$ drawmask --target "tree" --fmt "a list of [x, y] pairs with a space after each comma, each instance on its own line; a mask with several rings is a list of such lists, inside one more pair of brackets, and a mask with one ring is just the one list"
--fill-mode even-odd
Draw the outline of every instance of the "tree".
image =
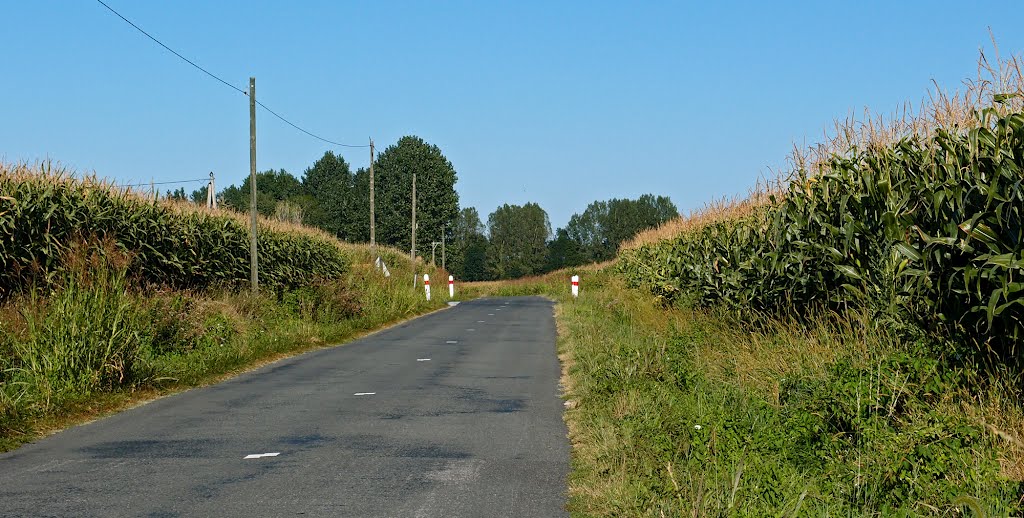
[[504, 204], [488, 217], [488, 227], [490, 235], [490, 244], [487, 255], [489, 272], [495, 277], [502, 279], [522, 277], [543, 271], [546, 265], [546, 244], [551, 234], [550, 223], [546, 212], [536, 203], [527, 203], [522, 206]]
[[606, 201], [596, 201], [590, 204], [582, 214], [574, 214], [564, 229], [559, 229], [556, 238], [549, 247], [550, 251], [549, 262], [552, 268], [574, 266], [590, 262], [600, 262], [614, 258], [620, 245], [642, 231], [659, 225], [678, 216], [678, 210], [668, 197], [645, 194], [635, 200], [627, 199], [613, 199]]
[[190, 198], [193, 203], [200, 204], [206, 204], [207, 200], [207, 193], [209, 186], [205, 185], [200, 188], [192, 191]]
[[476, 209], [472, 207], [467, 207], [459, 211], [454, 223], [449, 229], [447, 237], [447, 269], [459, 279], [468, 281], [485, 280], [487, 276], [486, 253], [488, 241], [485, 235], [486, 227], [482, 222]]
[[303, 190], [316, 204], [308, 214], [307, 223], [320, 228], [331, 234], [347, 240], [351, 240], [348, 234], [348, 222], [353, 217], [354, 207], [352, 207], [352, 177], [349, 165], [341, 156], [335, 155], [332, 151], [328, 151], [304, 172], [302, 180]]
[[179, 187], [178, 189], [168, 192], [167, 198], [171, 200], [184, 201], [188, 200], [187, 199], [184, 187]]
[[584, 264], [588, 261], [582, 246], [570, 237], [567, 230], [563, 228], [559, 228], [556, 233], [555, 239], [548, 243], [548, 253], [546, 270], [549, 271], [557, 270], [562, 268]]
[[623, 199], [613, 199], [608, 202], [608, 212], [605, 219], [602, 223], [606, 239], [614, 245], [610, 255], [607, 259], [613, 257], [621, 243], [632, 238], [641, 231], [655, 227], [678, 216], [678, 210], [668, 197], [647, 194], [640, 196], [637, 200]]
[[349, 193], [348, 210], [346, 214], [343, 229], [343, 233], [348, 241], [357, 242], [369, 242], [369, 172], [367, 168], [359, 168], [352, 177], [351, 186]]
[[419, 137], [405, 136], [378, 156], [375, 166], [375, 177], [377, 222], [376, 237], [379, 243], [405, 248], [410, 245], [412, 176], [416, 173], [417, 219], [417, 251], [429, 250], [430, 242], [439, 241], [446, 226], [455, 220], [458, 212], [458, 196], [454, 188], [457, 178], [456, 171], [437, 146], [429, 144]]
[[468, 238], [462, 253], [463, 259], [461, 279], [467, 281], [477, 281], [490, 280], [491, 278], [487, 263], [487, 258], [489, 242], [486, 236], [477, 234], [473, 235]]
[[[276, 171], [272, 169], [257, 174], [257, 212], [266, 217], [273, 217], [278, 202], [287, 200], [303, 194], [303, 188], [299, 180], [283, 169]], [[250, 204], [250, 178], [246, 176], [241, 186], [230, 186], [221, 192], [224, 204], [238, 211], [245, 212], [249, 210]]]

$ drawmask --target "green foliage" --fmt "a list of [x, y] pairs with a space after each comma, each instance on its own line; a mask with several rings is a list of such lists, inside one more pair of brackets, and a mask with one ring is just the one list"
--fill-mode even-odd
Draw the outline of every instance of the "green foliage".
[[[249, 277], [249, 231], [247, 223], [231, 214], [181, 210], [145, 200], [91, 181], [71, 179], [59, 173], [25, 174], [0, 174], [0, 235], [8, 236], [0, 242], [0, 258], [4, 273], [0, 277], [0, 296], [6, 296], [34, 281], [50, 282], [58, 272], [62, 256], [74, 240], [94, 236], [115, 241], [117, 248], [130, 254], [129, 274], [150, 283], [181, 288], [203, 288], [246, 281]], [[350, 261], [336, 241], [309, 231], [276, 230], [263, 221], [259, 233], [259, 263], [261, 284], [270, 288], [280, 289], [309, 284], [317, 279], [337, 277], [347, 270]]]
[[[276, 171], [272, 169], [257, 173], [256, 177], [257, 193], [257, 210], [260, 215], [267, 217], [273, 217], [278, 202], [292, 199], [305, 193], [303, 186], [298, 179], [283, 169]], [[248, 212], [251, 204], [250, 179], [247, 175], [240, 186], [230, 186], [221, 192], [221, 196], [225, 205], [239, 212]], [[200, 190], [204, 194], [203, 200], [205, 200], [205, 188]]]
[[590, 204], [583, 213], [573, 215], [564, 229], [558, 229], [556, 237], [549, 245], [548, 269], [552, 270], [560, 268], [610, 260], [615, 257], [620, 245], [641, 231], [658, 226], [678, 216], [678, 210], [668, 197], [645, 194], [636, 199], [613, 199], [606, 201], [596, 201]]
[[138, 355], [142, 342], [141, 330], [145, 323], [135, 301], [129, 296], [125, 267], [111, 264], [96, 251], [88, 265], [77, 264], [60, 272], [60, 287], [45, 301], [39, 289], [32, 289], [22, 313], [26, 326], [25, 341], [7, 335], [4, 341], [13, 344], [13, 364], [6, 369], [4, 384], [11, 388], [4, 390], [10, 398], [20, 404], [48, 409], [69, 399], [89, 394], [97, 390], [114, 388], [135, 381], [138, 375]]
[[685, 296], [702, 305], [724, 304], [741, 312], [786, 312], [817, 305], [867, 308], [881, 322], [910, 321], [941, 336], [952, 334], [1005, 356], [1020, 358], [1016, 345], [1024, 332], [1024, 246], [1022, 240], [1021, 212], [1024, 208], [1024, 113], [999, 117], [990, 109], [978, 114], [982, 126], [968, 130], [948, 128], [927, 139], [906, 138], [887, 148], [874, 147], [833, 156], [815, 177], [799, 170], [785, 195], [745, 218], [717, 222], [667, 241], [643, 246], [622, 254], [621, 270], [633, 285], [643, 285], [669, 300]]
[[416, 173], [417, 219], [417, 250], [429, 250], [431, 241], [441, 242], [442, 231], [456, 219], [459, 209], [459, 199], [454, 187], [457, 179], [456, 172], [452, 165], [437, 146], [429, 144], [419, 137], [405, 136], [378, 156], [375, 167], [376, 209], [376, 238], [378, 243], [409, 249], [411, 234], [412, 176]]
[[469, 207], [460, 210], [453, 225], [449, 229], [447, 245], [447, 268], [459, 281], [475, 281], [488, 280], [488, 276], [486, 258], [488, 241], [485, 235], [486, 229], [479, 216], [477, 209]]
[[546, 213], [537, 203], [527, 203], [522, 206], [504, 204], [488, 216], [488, 224], [490, 239], [487, 255], [489, 272], [493, 278], [504, 279], [521, 277], [541, 272], [546, 264], [546, 243], [551, 233], [550, 223]]
[[181, 201], [186, 201], [189, 199], [186, 194], [185, 190], [182, 186], [177, 189], [167, 193], [167, 198], [172, 200]]
[[311, 197], [316, 207], [307, 219], [307, 223], [320, 228], [347, 241], [355, 241], [352, 229], [353, 220], [360, 218], [368, 219], [368, 205], [357, 203], [355, 189], [349, 165], [342, 157], [328, 151], [304, 172], [302, 185], [307, 195]]

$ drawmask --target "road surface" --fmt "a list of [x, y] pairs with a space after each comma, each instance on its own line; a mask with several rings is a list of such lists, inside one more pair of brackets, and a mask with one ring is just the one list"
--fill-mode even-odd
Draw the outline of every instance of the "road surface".
[[319, 350], [276, 363], [216, 385], [167, 397], [98, 421], [70, 429], [0, 456], [0, 516], [279, 516], [426, 517], [563, 516], [569, 453], [559, 391], [552, 304], [542, 298], [484, 298], [426, 316], [340, 347]]

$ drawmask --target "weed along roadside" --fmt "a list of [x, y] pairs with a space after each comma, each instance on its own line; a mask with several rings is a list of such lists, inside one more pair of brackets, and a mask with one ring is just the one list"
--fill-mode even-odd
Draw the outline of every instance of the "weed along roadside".
[[[73, 180], [61, 173], [19, 169], [0, 174], [0, 191], [17, 202], [0, 211], [0, 225], [14, 230], [15, 247], [0, 248], [8, 274], [3, 280], [4, 298], [0, 307], [0, 452], [46, 434], [161, 395], [209, 383], [271, 361], [314, 348], [340, 343], [364, 332], [446, 306], [446, 296], [429, 300], [400, 280], [414, 275], [407, 254], [378, 245], [374, 256], [368, 246], [344, 244], [310, 229], [267, 221], [261, 246], [282, 247], [279, 255], [269, 251], [259, 263], [265, 288], [255, 294], [231, 278], [247, 279], [247, 264], [229, 255], [246, 252], [243, 226], [232, 235], [234, 215], [171, 204], [155, 204], [115, 191], [102, 184]], [[222, 228], [222, 236], [187, 231], [198, 227]], [[167, 242], [168, 227], [192, 236]], [[202, 242], [205, 237], [239, 245], [219, 247]], [[379, 255], [392, 276], [373, 265]], [[418, 272], [443, 273], [419, 262]], [[175, 274], [203, 269], [204, 275]], [[48, 212], [62, 213], [61, 218], [40, 216]]]

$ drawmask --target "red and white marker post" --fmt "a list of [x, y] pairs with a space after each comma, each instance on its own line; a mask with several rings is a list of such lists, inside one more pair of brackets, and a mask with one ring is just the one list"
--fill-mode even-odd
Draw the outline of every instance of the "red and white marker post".
[[572, 295], [575, 299], [578, 297], [579, 287], [579, 276], [574, 274], [571, 278], [571, 286]]
[[448, 284], [449, 298], [454, 298], [454, 279], [452, 275], [448, 275]]
[[424, 286], [426, 298], [427, 301], [431, 300], [429, 274], [425, 274], [423, 275], [424, 281]]

